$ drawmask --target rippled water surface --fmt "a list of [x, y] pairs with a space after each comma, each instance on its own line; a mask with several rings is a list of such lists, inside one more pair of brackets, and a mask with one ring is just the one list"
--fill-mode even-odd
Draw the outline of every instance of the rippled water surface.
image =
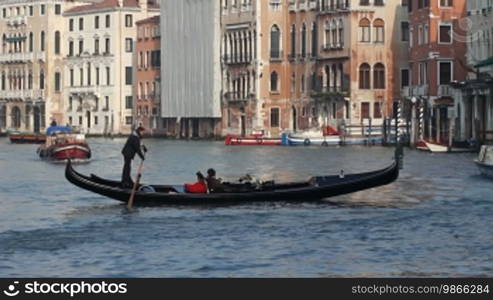
[[[0, 276], [123, 277], [300, 277], [453, 276], [493, 276], [493, 182], [481, 177], [473, 163], [474, 154], [436, 155], [407, 150], [404, 169], [397, 183], [371, 190], [333, 198], [319, 204], [261, 204], [215, 207], [142, 207], [134, 214], [124, 213], [123, 206], [113, 200], [89, 193], [69, 184], [64, 177], [64, 166], [40, 161], [35, 154], [36, 145], [11, 145], [6, 138], [0, 138]], [[306, 179], [313, 175], [337, 174], [343, 168], [347, 174], [385, 167], [391, 160], [393, 149], [378, 147], [356, 147], [334, 148], [308, 147], [228, 147], [219, 142], [197, 142], [148, 140], [149, 155], [146, 161], [143, 181], [164, 184], [194, 181], [196, 171], [214, 167], [222, 178], [232, 179], [249, 172], [263, 178], [282, 181]], [[122, 161], [120, 151], [125, 139], [89, 139], [95, 157], [91, 163], [77, 166], [77, 171], [118, 179], [121, 173]]]

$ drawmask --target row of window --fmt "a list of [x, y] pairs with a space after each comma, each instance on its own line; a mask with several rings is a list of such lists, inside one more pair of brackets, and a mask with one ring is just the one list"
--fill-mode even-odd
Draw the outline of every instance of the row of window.
[[148, 81], [144, 82], [140, 81], [137, 86], [138, 86], [137, 95], [138, 99], [147, 99], [152, 98], [159, 94], [160, 89], [159, 86], [159, 81], [153, 81], [152, 83]]
[[[407, 0], [408, 11], [411, 12], [415, 9], [413, 8], [422, 9], [426, 9], [430, 8], [430, 0]], [[454, 6], [454, 0], [438, 0], [439, 7], [442, 8], [450, 8]], [[462, 1], [464, 0], [460, 0], [458, 1]]]
[[[24, 74], [13, 74], [7, 75], [3, 72], [0, 78], [0, 88], [2, 91], [9, 90], [33, 90], [33, 75], [31, 71], [27, 76]], [[39, 89], [43, 90], [45, 87], [45, 75], [43, 70], [41, 70], [38, 77], [39, 83]], [[55, 75], [55, 81], [60, 79], [60, 73], [56, 72]], [[60, 91], [60, 86], [58, 85], [58, 91]]]
[[137, 64], [138, 63], [137, 67], [140, 69], [144, 68], [159, 68], [161, 65], [161, 51], [159, 50], [154, 50], [152, 51], [139, 51]]
[[[89, 62], [85, 68], [79, 68], [78, 71], [79, 86], [92, 86], [93, 82], [93, 75], [95, 80], [94, 83], [97, 87], [101, 84], [100, 77], [101, 72], [99, 67], [93, 67]], [[111, 85], [111, 69], [108, 65], [105, 68], [105, 77], [106, 79], [104, 84], [108, 86]], [[70, 87], [75, 87], [75, 70], [70, 68], [69, 73], [69, 83]]]
[[[18, 16], [34, 16], [34, 10], [35, 6], [33, 5], [29, 5], [31, 6], [20, 6], [5, 8], [2, 9], [2, 15], [1, 13], [2, 18], [6, 18]], [[46, 6], [45, 4], [40, 4], [39, 7], [39, 15], [41, 16], [46, 15], [47, 11]], [[57, 15], [61, 15], [61, 5], [59, 4], [55, 4], [53, 8], [54, 14]]]
[[[84, 28], [84, 20], [86, 20], [82, 17], [77, 18], [79, 19], [70, 18], [69, 21], [69, 31], [73, 33], [75, 26], [75, 22], [77, 19], [78, 23], [78, 30], [83, 32]], [[125, 27], [129, 28], [134, 26], [133, 25], [133, 15], [131, 14], [126, 14], [125, 17]], [[94, 20], [93, 24], [95, 30], [100, 28], [100, 16], [98, 15], [94, 16]], [[110, 28], [111, 24], [111, 16], [107, 14], [106, 16], [105, 14], [105, 23], [104, 21], [105, 28]]]
[[[98, 55], [101, 53], [108, 55], [110, 54], [111, 48], [111, 42], [110, 38], [105, 38], [105, 42], [104, 52], [100, 52], [100, 40], [99, 38], [95, 38], [93, 43], [94, 47], [94, 55]], [[68, 56], [74, 56], [75, 54], [74, 43], [76, 43], [72, 40], [69, 40], [68, 45], [68, 49], [69, 51]], [[133, 50], [133, 40], [127, 37], [126, 42], [126, 52], [132, 52]], [[84, 45], [84, 41], [85, 40], [82, 39], [78, 40], [78, 55], [81, 55], [84, 51], [85, 50]]]

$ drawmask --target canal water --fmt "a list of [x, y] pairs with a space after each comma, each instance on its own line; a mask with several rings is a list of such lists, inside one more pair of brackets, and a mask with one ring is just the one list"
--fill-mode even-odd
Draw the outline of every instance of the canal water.
[[[51, 164], [37, 159], [35, 145], [11, 145], [5, 137], [0, 142], [0, 277], [46, 277], [350, 277], [493, 276], [493, 182], [481, 177], [473, 164], [474, 154], [437, 155], [405, 150], [405, 167], [397, 183], [370, 190], [333, 198], [319, 204], [245, 204], [238, 206], [210, 207], [142, 207], [134, 214], [124, 213], [123, 206], [115, 201], [81, 190], [64, 179], [64, 165]], [[302, 180], [314, 175], [338, 174], [342, 168], [346, 173], [367, 171], [384, 167], [392, 161], [393, 149], [380, 147], [228, 147], [219, 142], [197, 142], [158, 140], [146, 140], [149, 149], [142, 181], [162, 184], [194, 182], [196, 171], [214, 167], [223, 179], [235, 179], [247, 172], [263, 179], [286, 180]], [[118, 179], [121, 173], [122, 161], [120, 151], [125, 139], [88, 139], [93, 151], [93, 160], [88, 164], [75, 166], [78, 171]]]

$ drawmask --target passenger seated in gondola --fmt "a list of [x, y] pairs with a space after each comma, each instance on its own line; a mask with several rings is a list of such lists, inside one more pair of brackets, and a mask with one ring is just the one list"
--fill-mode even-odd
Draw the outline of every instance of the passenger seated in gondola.
[[196, 172], [197, 178], [197, 182], [193, 184], [186, 183], [184, 186], [185, 187], [185, 191], [189, 193], [193, 193], [200, 194], [207, 193], [207, 184], [205, 178], [201, 172]]
[[221, 179], [217, 179], [216, 176], [216, 171], [213, 169], [211, 168], [207, 170], [207, 173], [208, 175], [206, 179], [208, 188], [211, 193], [217, 193], [224, 192], [224, 187], [221, 181]]

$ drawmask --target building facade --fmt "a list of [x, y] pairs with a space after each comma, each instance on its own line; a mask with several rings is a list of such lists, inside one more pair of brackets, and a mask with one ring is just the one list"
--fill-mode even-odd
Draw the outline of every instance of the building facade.
[[221, 11], [222, 19], [223, 95], [223, 133], [247, 134], [261, 129], [269, 136], [278, 136], [284, 131], [304, 130], [329, 125], [334, 126], [365, 123], [382, 124], [384, 118], [392, 115], [394, 104], [401, 100], [401, 89], [409, 76], [407, 57], [409, 34], [407, 7], [399, 1], [340, 1], [279, 0], [275, 1], [222, 1]]
[[466, 0], [448, 0], [440, 1], [418, 0], [408, 0], [410, 28], [410, 86], [404, 90], [404, 95], [418, 116], [417, 125], [419, 138], [425, 138], [440, 143], [447, 143], [451, 141], [456, 125], [456, 113], [454, 106], [455, 93], [450, 84], [455, 81], [465, 81], [469, 69], [466, 61], [467, 43], [466, 45], [467, 28], [463, 26], [467, 13]]
[[467, 18], [469, 27], [469, 31], [467, 35], [467, 63], [470, 69], [466, 80], [457, 82], [452, 85], [456, 88], [455, 110], [457, 113], [457, 122], [455, 134], [455, 139], [459, 141], [476, 141], [480, 143], [489, 143], [493, 142], [493, 1], [489, 0], [467, 0]]
[[136, 83], [134, 86], [134, 114], [136, 123], [143, 126], [147, 129], [147, 133], [153, 135], [174, 135], [174, 131], [169, 127], [175, 124], [169, 124], [162, 119], [160, 114], [161, 106], [161, 95], [160, 91], [161, 77], [161, 60], [160, 17], [155, 16], [137, 22], [137, 37], [134, 64], [136, 68]]
[[135, 44], [137, 36], [137, 29], [136, 22], [159, 14], [159, 7], [154, 0], [103, 0], [92, 4], [75, 7], [64, 12], [66, 37], [64, 41], [65, 54], [64, 102], [65, 122], [72, 126], [80, 128], [85, 134], [104, 135], [110, 135], [129, 134], [136, 123], [133, 113], [134, 109], [134, 101], [133, 96], [136, 72], [133, 63], [136, 55]]
[[88, 1], [40, 0], [27, 1], [19, 0], [0, 1], [0, 36], [1, 40], [0, 55], [0, 129], [4, 130], [9, 128], [24, 131], [42, 132], [53, 119], [59, 123], [63, 123], [63, 103], [62, 99], [63, 87], [63, 64], [64, 42], [64, 19], [61, 13], [65, 10], [84, 4]]

